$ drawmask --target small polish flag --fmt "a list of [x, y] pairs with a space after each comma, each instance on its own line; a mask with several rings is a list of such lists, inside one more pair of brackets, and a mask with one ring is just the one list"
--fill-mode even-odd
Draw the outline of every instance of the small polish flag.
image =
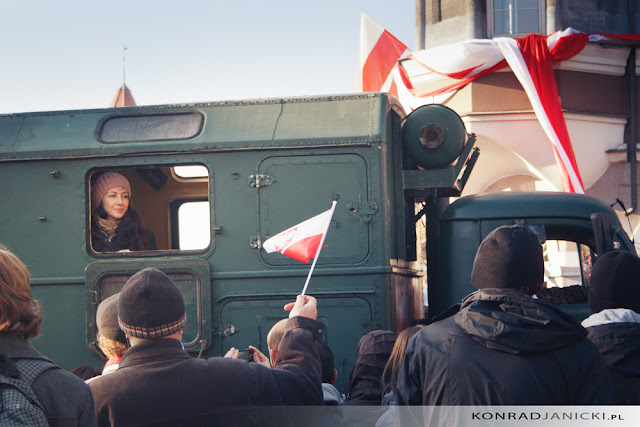
[[337, 202], [333, 201], [331, 208], [324, 212], [292, 227], [270, 238], [263, 243], [263, 247], [267, 253], [279, 252], [289, 257], [305, 263], [308, 263], [311, 258], [317, 259], [319, 253], [330, 223]]

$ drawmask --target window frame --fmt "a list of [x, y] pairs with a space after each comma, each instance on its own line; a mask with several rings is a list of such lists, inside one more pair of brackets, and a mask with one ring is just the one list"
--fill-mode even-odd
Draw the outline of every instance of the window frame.
[[537, 0], [538, 4], [538, 29], [537, 33], [525, 33], [503, 34], [496, 33], [495, 28], [495, 21], [494, 0], [487, 0], [487, 33], [489, 38], [498, 37], [521, 37], [530, 34], [537, 34], [546, 35], [546, 0]]
[[[208, 201], [211, 210], [212, 203], [211, 180], [212, 172], [210, 166], [200, 161], [184, 161], [180, 160], [165, 163], [143, 164], [115, 164], [108, 166], [99, 166], [90, 168], [86, 171], [85, 178], [86, 217], [84, 230], [85, 234], [85, 247], [87, 254], [93, 258], [105, 260], [114, 259], [150, 258], [170, 255], [184, 256], [203, 255], [213, 250], [215, 232], [210, 220], [209, 229], [210, 237], [209, 244], [206, 248], [194, 250], [164, 249], [124, 252], [101, 252], [94, 250], [92, 240], [92, 178], [93, 174], [112, 171], [118, 172], [141, 169], [158, 168], [169, 168], [173, 178], [173, 166], [191, 166], [196, 165], [205, 167], [209, 176], [205, 178], [190, 179], [185, 182], [207, 182], [208, 192], [207, 197], [187, 197], [183, 199], [172, 199], [166, 207], [168, 209], [171, 246], [173, 246], [173, 237], [175, 231], [173, 214], [171, 207], [177, 200], [194, 201]], [[186, 181], [174, 177], [175, 181], [182, 182]], [[177, 209], [176, 211], [175, 225], [177, 228]]]

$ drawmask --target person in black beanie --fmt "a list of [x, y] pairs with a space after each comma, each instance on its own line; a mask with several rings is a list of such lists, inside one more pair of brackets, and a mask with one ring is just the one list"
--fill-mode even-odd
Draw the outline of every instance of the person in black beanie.
[[182, 330], [186, 322], [185, 302], [179, 290], [167, 275], [155, 268], [147, 268], [133, 275], [125, 284], [120, 293], [118, 305], [119, 325], [130, 341], [131, 347], [124, 355], [117, 370], [111, 374], [99, 377], [89, 383], [94, 397], [98, 422], [100, 426], [115, 425], [283, 425], [292, 424], [290, 408], [284, 405], [322, 405], [321, 368], [316, 341], [323, 335], [324, 325], [317, 321], [316, 299], [310, 296], [298, 296], [296, 302], [285, 305], [285, 309], [290, 312], [274, 369], [259, 364], [231, 358], [192, 359], [182, 346]]
[[604, 254], [593, 264], [589, 286], [589, 305], [593, 314], [582, 322], [588, 333], [588, 337], [598, 348], [610, 371], [614, 385], [616, 400], [615, 404], [625, 404], [636, 405], [640, 404], [640, 258], [630, 252], [615, 250]]
[[[524, 226], [501, 226], [487, 235], [478, 248], [470, 279], [478, 290], [467, 296], [456, 314], [424, 327], [410, 340], [399, 372], [395, 390], [398, 405], [591, 405], [611, 403], [611, 386], [608, 372], [596, 348], [586, 337], [586, 330], [572, 317], [551, 305], [531, 297], [544, 282], [544, 269], [542, 247], [536, 235]], [[428, 420], [411, 419], [412, 411], [397, 410], [397, 414], [408, 424], [429, 425]]]

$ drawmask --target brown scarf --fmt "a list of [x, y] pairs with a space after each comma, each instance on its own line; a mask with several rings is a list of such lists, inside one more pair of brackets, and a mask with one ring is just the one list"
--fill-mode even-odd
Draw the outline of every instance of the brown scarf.
[[97, 221], [100, 228], [106, 235], [109, 243], [116, 234], [116, 230], [118, 226], [120, 221], [116, 220], [104, 219], [98, 216], [96, 216]]

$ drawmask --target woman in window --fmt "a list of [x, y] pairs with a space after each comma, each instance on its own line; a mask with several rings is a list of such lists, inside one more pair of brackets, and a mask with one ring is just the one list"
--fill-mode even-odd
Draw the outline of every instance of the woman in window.
[[113, 172], [106, 172], [99, 176], [92, 186], [92, 202], [91, 229], [92, 247], [97, 252], [156, 250], [155, 236], [150, 230], [144, 229], [141, 225], [141, 218], [131, 205], [131, 190], [129, 182], [123, 175]]

